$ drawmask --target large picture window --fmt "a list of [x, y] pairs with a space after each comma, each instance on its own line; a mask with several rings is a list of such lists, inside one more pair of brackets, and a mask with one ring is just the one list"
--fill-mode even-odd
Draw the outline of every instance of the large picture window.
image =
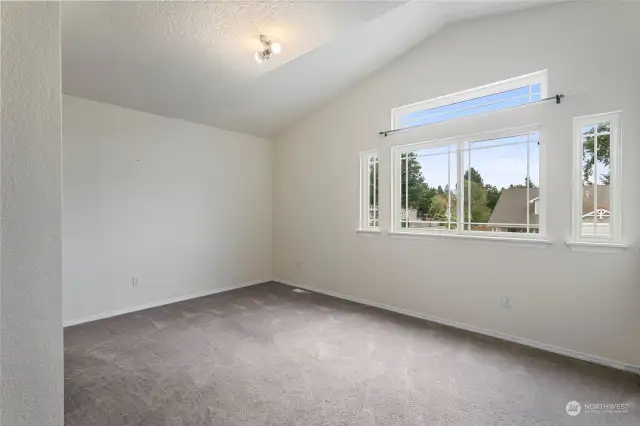
[[396, 147], [393, 150], [395, 172], [394, 197], [394, 229], [399, 232], [491, 235], [496, 236], [503, 235], [528, 238], [540, 233], [544, 213], [540, 183], [540, 133], [534, 126]]

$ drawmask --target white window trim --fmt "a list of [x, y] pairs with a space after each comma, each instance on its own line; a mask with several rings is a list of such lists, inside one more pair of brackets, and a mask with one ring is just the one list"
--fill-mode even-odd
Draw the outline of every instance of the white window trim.
[[629, 245], [612, 243], [594, 242], [567, 241], [566, 244], [572, 251], [577, 252], [592, 252], [597, 253], [618, 254], [623, 252], [627, 250], [628, 246]]
[[404, 116], [418, 111], [422, 111], [469, 100], [481, 97], [495, 94], [534, 84], [540, 84], [540, 95], [542, 100], [547, 97], [548, 81], [547, 69], [536, 72], [470, 89], [395, 108], [391, 112], [391, 129], [395, 129], [399, 128], [400, 119]]
[[[375, 149], [360, 152], [360, 210], [359, 208], [360, 216], [358, 232], [373, 233], [380, 233], [379, 221], [380, 219], [378, 215], [378, 226], [369, 226], [369, 158], [373, 156], [378, 156], [378, 176], [380, 172], [379, 170], [380, 160], [379, 151]], [[378, 197], [378, 206], [380, 205]]]
[[[572, 237], [565, 243], [574, 251], [584, 251], [614, 253], [624, 251], [628, 246], [622, 242], [622, 176], [621, 165], [622, 161], [621, 144], [621, 111], [615, 111], [606, 113], [575, 117], [573, 121], [573, 163], [572, 186]], [[610, 129], [610, 216], [611, 236], [581, 236], [582, 224], [582, 127], [596, 124], [605, 121], [611, 122]]]
[[356, 233], [362, 234], [366, 234], [381, 235], [381, 231], [380, 228], [369, 228], [367, 229], [358, 229], [357, 228]]
[[[392, 155], [392, 188], [391, 231], [388, 235], [395, 236], [423, 236], [429, 238], [439, 237], [444, 239], [451, 238], [461, 240], [474, 240], [516, 242], [522, 241], [546, 244], [550, 243], [546, 240], [546, 190], [544, 164], [546, 156], [544, 131], [542, 125], [536, 124], [492, 131], [440, 139], [391, 147]], [[464, 222], [457, 220], [456, 230], [428, 230], [428, 228], [402, 228], [398, 206], [401, 202], [401, 155], [419, 149], [455, 145], [458, 153], [462, 152], [464, 145], [468, 143], [520, 135], [533, 132], [540, 132], [540, 172], [539, 206], [540, 212], [539, 233], [520, 235], [516, 233], [502, 232], [464, 231]], [[457, 219], [464, 216], [460, 214], [464, 206], [463, 185], [458, 185], [456, 197], [462, 201], [457, 204]], [[463, 182], [464, 168], [461, 163], [463, 155], [457, 154], [457, 178], [459, 182]]]
[[547, 248], [552, 242], [542, 237], [535, 236], [517, 237], [512, 237], [515, 233], [505, 233], [487, 232], [488, 235], [478, 235], [466, 233], [422, 232], [393, 231], [387, 234], [393, 238], [426, 239], [465, 243], [472, 242], [484, 244], [495, 244], [518, 247]]

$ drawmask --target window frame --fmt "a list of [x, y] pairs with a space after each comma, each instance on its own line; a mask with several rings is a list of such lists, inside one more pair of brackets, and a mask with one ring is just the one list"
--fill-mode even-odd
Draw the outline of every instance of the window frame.
[[[546, 193], [544, 171], [545, 157], [543, 125], [538, 124], [528, 125], [444, 138], [395, 146], [391, 147], [392, 169], [392, 184], [391, 233], [398, 235], [434, 236], [464, 238], [482, 238], [530, 241], [538, 241], [546, 239]], [[465, 230], [464, 212], [465, 200], [463, 185], [458, 183], [464, 182], [464, 149], [467, 144], [489, 140], [523, 135], [537, 132], [539, 136], [539, 174], [540, 178], [538, 199], [539, 215], [538, 233], [524, 233], [489, 231]], [[402, 155], [419, 149], [439, 148], [444, 146], [455, 146], [457, 169], [456, 198], [461, 201], [456, 204], [456, 227], [452, 230], [429, 230], [429, 228], [403, 228], [401, 223], [402, 177]]]
[[[427, 110], [496, 94], [507, 91], [535, 84], [540, 84], [540, 95], [541, 99], [547, 98], [548, 82], [548, 74], [547, 69], [504, 80], [462, 91], [437, 97], [407, 105], [394, 108], [391, 111], [391, 129], [399, 129], [401, 120], [404, 116], [415, 112]], [[493, 111], [480, 114], [487, 114], [495, 111]], [[431, 125], [439, 123], [432, 123]]]
[[[375, 149], [370, 150], [361, 151], [359, 155], [360, 167], [360, 200], [359, 231], [363, 231], [380, 232], [380, 199], [379, 195], [380, 169], [380, 157], [379, 150]], [[369, 163], [371, 157], [377, 157], [376, 168], [378, 177], [377, 181], [378, 195], [377, 199], [378, 205], [378, 226], [371, 226], [369, 223], [369, 214], [370, 206], [369, 202], [370, 198], [369, 189]], [[373, 199], [376, 200], [375, 194]]]
[[[574, 117], [573, 122], [573, 149], [572, 155], [573, 159], [572, 180], [572, 235], [569, 243], [578, 246], [586, 246], [590, 245], [597, 246], [622, 246], [622, 177], [621, 134], [622, 110], [610, 112]], [[583, 160], [582, 156], [583, 150], [582, 129], [587, 126], [596, 125], [603, 122], [610, 122], [609, 138], [610, 142], [610, 162], [609, 166], [610, 180], [610, 208], [609, 212], [610, 226], [610, 235], [606, 236], [592, 235], [594, 236], [582, 236], [583, 202]]]

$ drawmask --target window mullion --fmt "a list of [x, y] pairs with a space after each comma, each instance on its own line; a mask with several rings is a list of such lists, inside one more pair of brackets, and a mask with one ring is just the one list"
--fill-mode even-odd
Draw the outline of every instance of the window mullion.
[[[471, 222], [472, 218], [471, 209], [471, 144], [469, 144], [468, 147], [468, 159], [469, 165], [467, 182], [468, 194], [468, 208], [467, 212], [468, 216], [468, 230], [470, 233], [471, 229]], [[464, 174], [463, 176], [463, 182], [464, 180]]]
[[526, 155], [526, 179], [525, 183], [526, 187], [526, 204], [525, 202], [526, 210], [526, 230], [527, 236], [530, 232], [530, 185], [530, 137], [530, 133], [527, 134]]
[[458, 172], [457, 175], [456, 196], [458, 200], [456, 208], [457, 212], [457, 232], [458, 234], [462, 233], [463, 224], [464, 202], [463, 177], [464, 172], [463, 149], [463, 142], [458, 142], [457, 157]]
[[404, 218], [405, 222], [405, 226], [408, 230], [409, 226], [409, 218], [408, 213], [409, 215], [408, 200], [408, 190], [409, 180], [408, 169], [409, 157], [408, 153], [405, 153], [405, 213]]
[[447, 165], [447, 199], [448, 197], [447, 206], [447, 219], [448, 221], [447, 228], [450, 232], [451, 230], [451, 174], [451, 145], [448, 146]]
[[597, 172], [598, 158], [597, 151], [598, 153], [598, 124], [596, 124], [594, 128], [594, 163], [593, 174], [594, 172], [593, 181], [593, 192], [594, 194], [593, 199], [594, 203], [593, 214], [593, 221], [594, 237], [598, 237], [597, 228], [597, 220], [598, 198], [598, 176]]

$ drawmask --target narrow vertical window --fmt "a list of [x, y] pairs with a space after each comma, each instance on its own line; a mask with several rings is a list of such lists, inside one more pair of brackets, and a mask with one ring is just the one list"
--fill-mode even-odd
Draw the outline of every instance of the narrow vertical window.
[[360, 228], [365, 230], [370, 229], [377, 230], [379, 227], [379, 157], [377, 151], [367, 151], [361, 153], [360, 157], [361, 169], [361, 219]]
[[575, 241], [610, 242], [619, 243], [621, 236], [621, 220], [620, 197], [618, 193], [620, 186], [620, 113], [612, 113], [576, 118], [574, 122], [575, 141], [574, 146], [574, 184], [573, 237]]

